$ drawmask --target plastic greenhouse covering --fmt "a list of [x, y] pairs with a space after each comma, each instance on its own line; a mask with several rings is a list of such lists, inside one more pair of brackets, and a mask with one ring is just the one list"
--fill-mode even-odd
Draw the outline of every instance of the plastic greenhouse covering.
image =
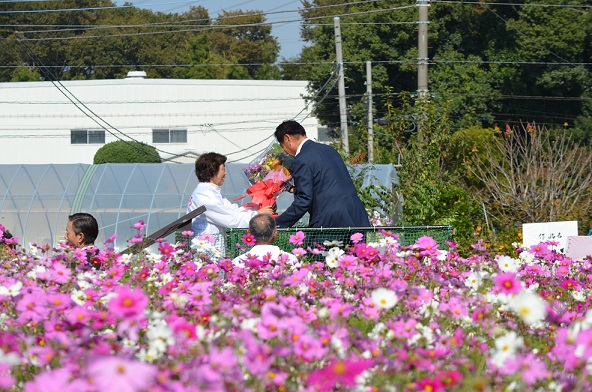
[[[0, 165], [0, 223], [16, 237], [21, 245], [25, 246], [30, 243], [55, 245], [63, 238], [69, 215], [78, 212], [91, 213], [99, 222], [99, 236], [95, 243], [100, 248], [107, 239], [117, 233], [114, 246], [122, 250], [128, 246], [127, 240], [137, 233], [130, 227], [141, 219], [146, 223], [145, 234], [151, 234], [184, 215], [190, 196], [198, 181], [194, 173], [194, 163], [181, 164], [105, 164], [97, 165], [75, 164], [23, 165]], [[247, 164], [227, 163], [227, 175], [222, 188], [222, 194], [231, 201], [244, 194], [249, 184], [242, 170]], [[359, 165], [372, 167], [364, 171], [364, 185], [379, 183], [389, 187], [399, 182], [393, 165]], [[278, 199], [278, 212], [282, 211], [292, 203], [292, 194], [284, 193]], [[236, 203], [249, 203], [248, 198]], [[168, 240], [174, 241], [172, 234]]]

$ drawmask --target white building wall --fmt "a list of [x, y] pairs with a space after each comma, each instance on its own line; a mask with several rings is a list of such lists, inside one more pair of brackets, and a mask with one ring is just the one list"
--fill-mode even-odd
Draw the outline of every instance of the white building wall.
[[[162, 158], [186, 152], [193, 153], [178, 162], [191, 162], [201, 152], [214, 151], [227, 155], [230, 162], [249, 162], [272, 142], [275, 127], [284, 120], [295, 119], [303, 124], [309, 137], [317, 139], [319, 122], [309, 114], [305, 99], [307, 81], [197, 80], [146, 79], [84, 81], [0, 83], [0, 164], [35, 164], [92, 163], [95, 153], [104, 144], [71, 144], [71, 129], [99, 130], [105, 128], [105, 142], [133, 139], [155, 146]], [[153, 143], [151, 131], [155, 128], [172, 128], [187, 129], [187, 143]]]

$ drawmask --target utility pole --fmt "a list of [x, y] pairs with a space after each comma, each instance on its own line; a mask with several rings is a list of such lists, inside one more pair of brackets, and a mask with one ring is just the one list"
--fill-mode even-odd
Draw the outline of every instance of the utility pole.
[[368, 143], [368, 163], [373, 163], [374, 159], [373, 138], [374, 140], [373, 129], [373, 102], [372, 89], [371, 62], [367, 60], [366, 65], [366, 74], [367, 96], [367, 101], [368, 105], [367, 112]]
[[342, 53], [342, 42], [340, 24], [340, 17], [334, 17], [335, 42], [337, 63], [339, 68], [338, 92], [339, 96], [339, 106], [341, 130], [341, 137], [342, 147], [347, 155], [349, 153], [348, 129], [347, 124], [347, 113], [345, 93], [344, 71]]
[[430, 5], [430, 0], [417, 0], [416, 4], [419, 9], [418, 34], [418, 91], [417, 89], [418, 96], [418, 100], [426, 100], [429, 94], [428, 85], [428, 8]]

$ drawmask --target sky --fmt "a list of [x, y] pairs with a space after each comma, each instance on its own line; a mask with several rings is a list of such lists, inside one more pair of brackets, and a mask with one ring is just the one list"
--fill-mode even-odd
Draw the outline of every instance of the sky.
[[[299, 54], [304, 44], [300, 37], [299, 31], [300, 21], [300, 16], [297, 11], [301, 5], [300, 0], [203, 0], [196, 1], [182, 0], [130, 0], [131, 3], [138, 7], [151, 9], [155, 11], [170, 13], [180, 13], [188, 10], [190, 6], [202, 6], [208, 10], [210, 17], [214, 18], [223, 11], [234, 11], [238, 10], [247, 11], [255, 10], [262, 11], [266, 14], [266, 21], [272, 23], [272, 35], [276, 37], [280, 45], [280, 61], [284, 58], [288, 59]], [[117, 1], [119, 5], [124, 1]]]

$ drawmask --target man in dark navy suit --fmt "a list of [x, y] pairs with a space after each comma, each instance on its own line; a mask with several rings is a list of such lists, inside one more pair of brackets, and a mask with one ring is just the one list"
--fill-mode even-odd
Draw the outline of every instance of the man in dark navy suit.
[[276, 220], [278, 227], [289, 227], [295, 224], [307, 211], [310, 215], [309, 227], [322, 227], [326, 228], [343, 227], [370, 227], [369, 220], [363, 204], [359, 198], [357, 192], [346, 167], [339, 153], [330, 146], [315, 142], [307, 138], [305, 130], [298, 122], [290, 120], [284, 122], [277, 127], [274, 135], [285, 152], [295, 158], [291, 164], [291, 171], [294, 181], [294, 202]]

